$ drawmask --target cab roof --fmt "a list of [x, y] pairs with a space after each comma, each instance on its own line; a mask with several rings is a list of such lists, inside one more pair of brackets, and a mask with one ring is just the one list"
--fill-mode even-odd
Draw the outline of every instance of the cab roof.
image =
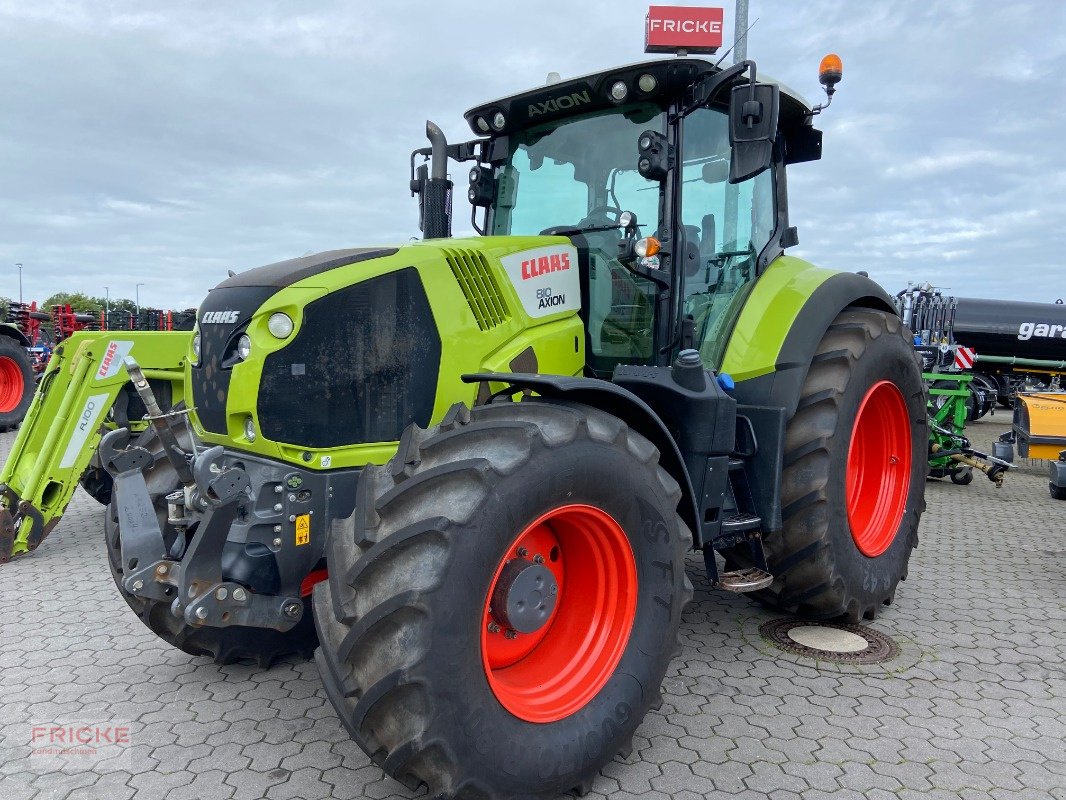
[[[701, 78], [719, 73], [721, 69], [705, 59], [685, 57], [643, 61], [548, 84], [473, 107], [463, 115], [475, 134], [481, 136], [504, 134], [558, 118], [638, 101], [661, 102], [676, 97]], [[780, 125], [782, 129], [809, 123], [811, 106], [798, 92], [760, 73], [759, 81], [776, 83], [781, 91]], [[619, 81], [626, 83], [627, 95], [620, 103], [609, 96], [610, 88]], [[643, 91], [637, 81], [647, 74], [656, 80], [652, 91]], [[495, 125], [497, 113], [503, 115], [503, 127]]]

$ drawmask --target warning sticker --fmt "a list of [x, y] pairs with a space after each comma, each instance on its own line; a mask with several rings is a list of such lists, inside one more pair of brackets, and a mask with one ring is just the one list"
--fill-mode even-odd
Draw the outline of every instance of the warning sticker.
[[500, 259], [528, 315], [534, 318], [565, 311], [577, 311], [581, 304], [578, 260], [576, 247], [564, 245], [553, 245], [514, 253]]
[[296, 546], [305, 545], [310, 542], [310, 514], [296, 516], [295, 525], [295, 542]]

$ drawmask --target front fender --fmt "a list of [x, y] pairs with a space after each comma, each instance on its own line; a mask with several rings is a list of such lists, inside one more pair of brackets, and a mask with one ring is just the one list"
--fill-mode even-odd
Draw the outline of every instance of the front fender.
[[680, 485], [682, 492], [678, 512], [695, 538], [700, 535], [699, 515], [696, 498], [688, 472], [677, 444], [661, 419], [649, 405], [627, 389], [608, 381], [592, 378], [534, 374], [478, 373], [462, 375], [462, 380], [467, 383], [482, 382], [498, 383], [532, 391], [544, 397], [564, 399], [598, 408], [617, 417], [651, 441], [660, 451], [660, 464]]

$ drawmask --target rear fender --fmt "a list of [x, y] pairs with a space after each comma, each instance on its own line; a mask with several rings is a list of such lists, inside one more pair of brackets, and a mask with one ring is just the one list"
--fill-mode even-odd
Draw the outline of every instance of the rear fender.
[[14, 340], [24, 347], [31, 347], [31, 342], [19, 328], [12, 324], [5, 323], [0, 325], [0, 334], [8, 337]]
[[859, 307], [896, 313], [890, 297], [878, 284], [863, 275], [821, 269], [796, 258], [784, 256], [775, 261], [755, 285], [732, 333], [721, 369], [735, 379], [735, 395], [739, 402], [750, 405], [784, 407], [788, 419], [794, 414], [810, 364], [819, 344], [835, 318], [848, 307]]
[[50, 360], [0, 476], [2, 491], [0, 518], [0, 563], [15, 554], [34, 549], [60, 519], [97, 447], [103, 431], [116, 426], [109, 413], [129, 380], [121, 359], [129, 354], [141, 364], [148, 379], [169, 383], [171, 404], [184, 400], [184, 368], [191, 332], [140, 332], [77, 332], [57, 347]]

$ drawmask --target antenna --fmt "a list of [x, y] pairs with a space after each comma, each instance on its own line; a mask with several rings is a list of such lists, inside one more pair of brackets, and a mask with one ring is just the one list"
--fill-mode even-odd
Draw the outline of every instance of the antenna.
[[741, 36], [735, 40], [733, 44], [721, 57], [713, 66], [717, 68], [741, 41], [745, 39], [748, 33], [755, 25], [760, 20], [757, 17], [747, 28]]

